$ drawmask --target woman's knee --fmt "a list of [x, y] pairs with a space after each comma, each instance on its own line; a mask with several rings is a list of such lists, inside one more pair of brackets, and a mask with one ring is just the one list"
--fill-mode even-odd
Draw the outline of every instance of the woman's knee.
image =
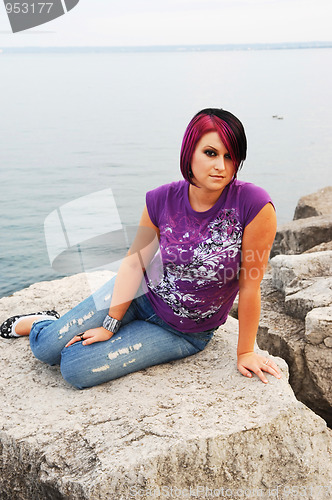
[[83, 388], [83, 376], [82, 363], [77, 363], [76, 357], [71, 356], [69, 351], [74, 348], [72, 347], [64, 348], [61, 354], [60, 369], [62, 376], [68, 383], [76, 388], [81, 389]]
[[54, 343], [50, 342], [51, 336], [47, 330], [48, 327], [54, 325], [55, 321], [50, 322], [48, 321], [44, 321], [35, 323], [32, 327], [29, 337], [30, 347], [33, 354], [38, 360], [51, 365], [55, 365], [60, 363], [60, 351]]
[[71, 385], [78, 389], [82, 389], [94, 386], [100, 383], [96, 378], [91, 364], [91, 356], [86, 354], [89, 349], [89, 346], [82, 346], [81, 342], [76, 343], [63, 349], [61, 353], [60, 371], [64, 379]]
[[83, 385], [83, 378], [81, 378], [79, 373], [74, 374], [72, 371], [67, 369], [66, 365], [64, 366], [61, 362], [60, 367], [61, 373], [64, 380], [72, 386], [76, 388], [77, 389], [83, 389], [87, 387]]

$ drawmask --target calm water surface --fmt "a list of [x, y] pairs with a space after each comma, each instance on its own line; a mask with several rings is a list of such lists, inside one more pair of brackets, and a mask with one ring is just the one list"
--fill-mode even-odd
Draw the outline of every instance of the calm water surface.
[[[304, 50], [281, 50], [205, 52], [66, 54], [0, 54], [0, 94], [1, 118], [0, 183], [1, 187], [0, 296], [5, 296], [34, 282], [58, 277], [64, 273], [57, 273], [51, 268], [44, 236], [44, 222], [48, 215], [62, 205], [105, 189], [111, 189], [123, 225], [137, 225], [144, 203], [145, 191], [179, 178], [179, 151], [186, 124], [198, 110], [206, 106], [224, 107], [238, 116], [244, 123], [248, 138], [248, 157], [238, 178], [256, 183], [269, 191], [276, 205], [279, 224], [291, 220], [298, 198], [331, 183], [332, 81], [331, 49], [308, 49]], [[271, 118], [275, 114], [284, 119]]]

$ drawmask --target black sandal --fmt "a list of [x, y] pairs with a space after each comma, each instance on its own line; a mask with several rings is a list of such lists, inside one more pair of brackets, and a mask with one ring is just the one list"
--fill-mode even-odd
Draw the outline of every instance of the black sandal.
[[7, 339], [10, 338], [18, 338], [19, 336], [13, 334], [12, 332], [14, 323], [20, 318], [26, 316], [38, 316], [43, 315], [55, 317], [57, 319], [61, 318], [60, 317], [59, 313], [54, 310], [49, 310], [51, 311], [45, 311], [34, 313], [25, 314], [19, 315], [14, 316], [9, 318], [2, 323], [0, 327], [0, 337]]

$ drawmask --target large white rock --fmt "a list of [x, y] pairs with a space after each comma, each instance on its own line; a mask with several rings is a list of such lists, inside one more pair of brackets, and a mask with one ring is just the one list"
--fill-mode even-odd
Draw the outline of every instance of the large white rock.
[[278, 228], [274, 244], [272, 249], [271, 256], [282, 254], [299, 254], [309, 250], [315, 246], [317, 250], [322, 250], [331, 249], [330, 243], [332, 239], [332, 186], [328, 186], [314, 193], [301, 197], [298, 202], [295, 211], [293, 221], [283, 225]]
[[319, 216], [295, 220], [278, 227], [274, 243], [271, 252], [271, 256], [273, 257], [280, 254], [300, 254], [315, 246], [332, 240], [332, 214], [330, 213], [329, 215]]
[[[0, 494], [1, 500], [117, 500], [134, 498], [149, 499], [163, 491], [170, 498], [188, 498], [189, 489], [199, 499], [209, 496], [207, 488], [233, 499], [244, 496], [244, 490], [254, 498], [276, 497], [289, 500], [289, 491], [305, 492], [305, 498], [318, 500], [332, 497], [326, 488], [332, 479], [332, 436], [324, 421], [296, 399], [287, 381], [288, 377], [286, 362], [276, 359], [284, 375], [281, 380], [268, 376], [269, 382], [266, 386], [255, 376], [251, 379], [244, 378], [236, 369], [237, 320], [230, 318], [204, 351], [193, 357], [148, 369], [97, 387], [80, 391], [71, 387], [62, 379], [58, 367], [49, 367], [34, 359], [30, 351], [27, 337], [0, 343], [1, 368], [0, 391], [1, 418], [0, 443], [1, 465]], [[37, 284], [0, 301], [0, 320], [14, 313], [42, 307], [57, 307], [62, 313], [90, 292], [83, 275], [52, 282]], [[105, 279], [105, 275], [99, 275], [99, 285]]]
[[294, 220], [298, 219], [324, 215], [331, 215], [332, 211], [332, 186], [328, 186], [322, 189], [321, 189], [314, 193], [301, 197], [298, 202], [295, 211], [294, 216]]
[[305, 319], [306, 315], [313, 309], [332, 305], [332, 277], [322, 278], [316, 278], [304, 280], [294, 280], [285, 290], [285, 307], [288, 314], [294, 317]]
[[[326, 346], [325, 338], [326, 339], [332, 337], [332, 307], [319, 307], [312, 310], [306, 315], [305, 320], [305, 330], [306, 340], [310, 343], [314, 345], [320, 345], [323, 341]], [[332, 347], [332, 346], [328, 345], [326, 347]], [[328, 344], [331, 342], [327, 341]]]
[[294, 279], [301, 280], [310, 279], [317, 277], [332, 276], [332, 251], [324, 251], [298, 255], [278, 255], [272, 258], [270, 262], [272, 271], [272, 282], [274, 287], [281, 291], [285, 292], [287, 286], [289, 286]]

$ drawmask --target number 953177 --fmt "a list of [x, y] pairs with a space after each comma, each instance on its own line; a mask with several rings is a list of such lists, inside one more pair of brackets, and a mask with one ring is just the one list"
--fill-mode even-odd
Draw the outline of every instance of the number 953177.
[[7, 13], [12, 14], [10, 13], [25, 14], [29, 13], [31, 14], [49, 13], [53, 5], [53, 2], [46, 3], [42, 2], [38, 2], [24, 3], [15, 2], [13, 3], [6, 3], [5, 5]]

